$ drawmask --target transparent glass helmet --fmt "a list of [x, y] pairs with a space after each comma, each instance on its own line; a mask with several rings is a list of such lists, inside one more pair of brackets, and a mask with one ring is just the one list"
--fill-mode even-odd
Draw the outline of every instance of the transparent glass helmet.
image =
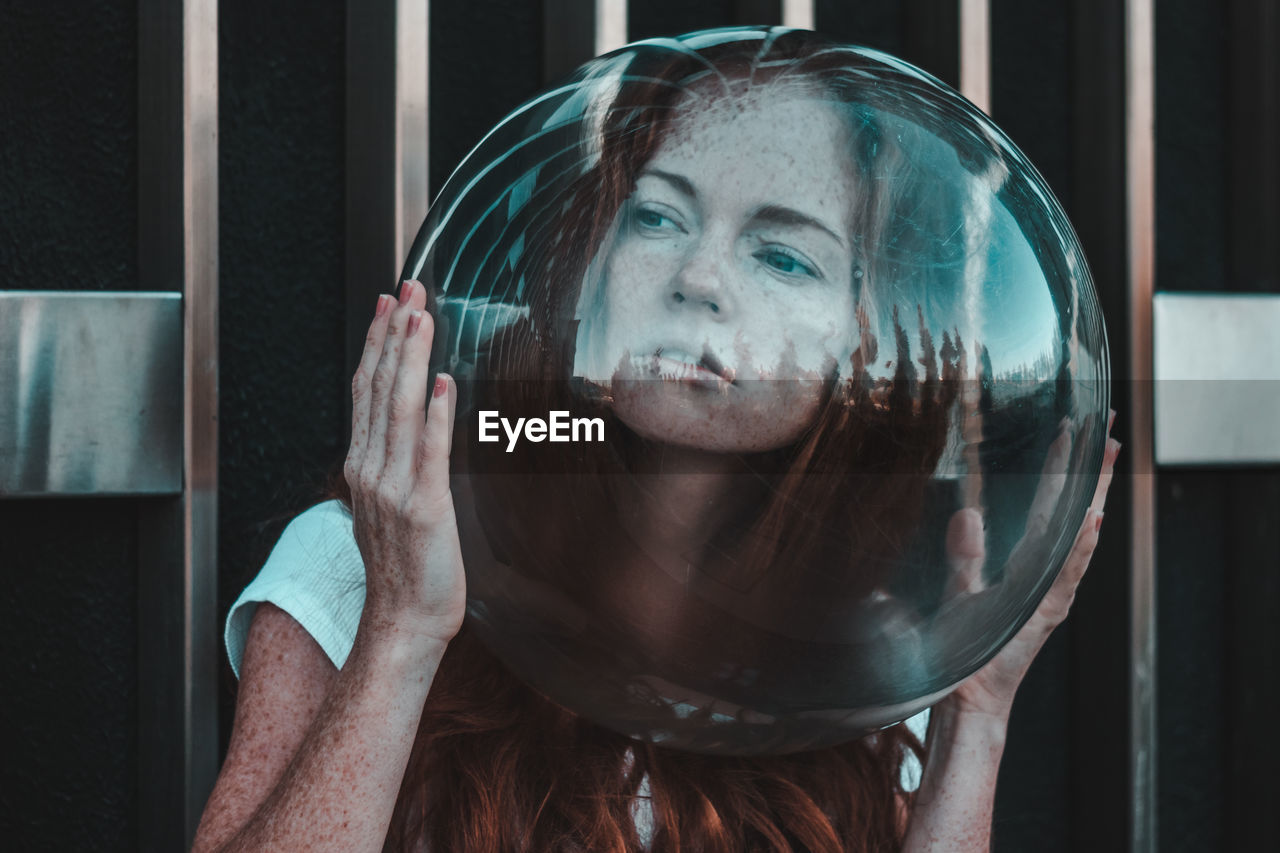
[[434, 368], [453, 373], [461, 389], [450, 465], [467, 574], [470, 626], [514, 672], [552, 700], [613, 730], [676, 748], [726, 754], [780, 753], [833, 745], [898, 721], [935, 702], [989, 660], [1030, 616], [1066, 558], [1095, 486], [1105, 441], [1109, 378], [1105, 333], [1088, 269], [1066, 217], [1037, 172], [986, 116], [936, 79], [892, 56], [791, 29], [717, 30], [637, 43], [595, 60], [511, 113], [466, 157], [431, 208], [402, 274], [426, 283], [437, 323]]

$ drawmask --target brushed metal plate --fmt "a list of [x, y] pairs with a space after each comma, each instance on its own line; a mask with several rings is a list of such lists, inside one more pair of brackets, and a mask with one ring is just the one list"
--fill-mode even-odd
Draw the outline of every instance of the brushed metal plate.
[[180, 293], [0, 291], [0, 497], [178, 494], [182, 487], [182, 305]]
[[1260, 465], [1280, 463], [1280, 294], [1219, 294], [1157, 293], [1154, 299], [1154, 427], [1157, 465]]

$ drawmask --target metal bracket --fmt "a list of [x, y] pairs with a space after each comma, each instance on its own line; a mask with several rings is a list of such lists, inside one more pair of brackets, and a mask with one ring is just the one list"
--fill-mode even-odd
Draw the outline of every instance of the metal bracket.
[[1154, 298], [1154, 428], [1157, 465], [1252, 465], [1280, 463], [1280, 299], [1280, 294], [1157, 293]]
[[180, 494], [182, 487], [183, 399], [182, 308], [181, 293], [0, 291], [0, 381], [0, 497], [28, 497]]

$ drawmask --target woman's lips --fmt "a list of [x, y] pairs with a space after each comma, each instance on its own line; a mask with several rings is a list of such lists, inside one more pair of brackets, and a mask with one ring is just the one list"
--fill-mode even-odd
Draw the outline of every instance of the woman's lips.
[[661, 379], [670, 381], [689, 382], [720, 387], [734, 384], [736, 372], [724, 366], [710, 349], [706, 348], [700, 356], [695, 356], [685, 350], [673, 347], [659, 347], [650, 359], [651, 370]]
[[731, 368], [726, 368], [709, 347], [705, 347], [700, 362], [700, 364], [732, 385], [736, 379], [736, 371]]

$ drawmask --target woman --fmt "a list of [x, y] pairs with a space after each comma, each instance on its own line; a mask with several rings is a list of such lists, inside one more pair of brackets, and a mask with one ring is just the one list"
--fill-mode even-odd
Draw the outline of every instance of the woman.
[[[559, 409], [601, 418], [606, 444], [481, 444], [466, 417], [455, 438], [454, 470], [462, 469], [463, 540], [473, 583], [499, 579], [474, 590], [486, 614], [472, 624], [514, 669], [598, 673], [539, 687], [569, 707], [598, 707], [639, 684], [661, 683], [652, 700], [609, 715], [620, 732], [710, 750], [730, 747], [704, 718], [677, 720], [670, 711], [693, 694], [719, 696], [714, 714], [736, 716], [744, 707], [764, 715], [753, 749], [799, 748], [784, 708], [762, 705], [770, 696], [787, 696], [792, 706], [842, 706], [832, 694], [806, 696], [799, 687], [858, 682], [866, 692], [844, 706], [868, 705], [880, 649], [849, 655], [850, 609], [886, 582], [885, 569], [902, 551], [945, 439], [956, 358], [944, 353], [945, 383], [930, 375], [920, 396], [895, 405], [893, 387], [872, 397], [864, 363], [876, 348], [868, 308], [880, 277], [874, 251], [889, 208], [910, 201], [912, 181], [878, 179], [897, 151], [847, 99], [835, 75], [846, 66], [811, 55], [779, 71], [746, 69], [749, 60], [726, 49], [629, 72], [602, 123], [599, 164], [577, 180], [559, 226], [519, 230], [528, 248], [507, 275], [522, 282], [530, 317], [505, 329], [485, 351], [495, 353], [463, 395], [474, 408], [531, 419]], [[766, 658], [773, 661], [750, 686], [705, 676]], [[538, 611], [553, 611], [567, 642], [549, 642], [546, 620], [517, 632]], [[596, 648], [610, 650], [608, 667], [592, 659]], [[515, 574], [507, 569], [511, 552], [523, 555]], [[709, 59], [721, 74], [700, 77]]]
[[[996, 772], [1014, 690], [1048, 633], [1062, 620], [1095, 544], [1117, 445], [1111, 442], [1095, 500], [1066, 566], [1034, 616], [994, 660], [934, 708], [919, 792], [908, 797], [898, 779], [903, 750], [920, 746], [901, 725], [843, 746], [769, 758], [723, 758], [661, 750], [588, 724], [515, 681], [462, 627], [466, 587], [449, 466], [457, 389], [443, 374], [425, 399], [434, 326], [421, 284], [405, 282], [397, 305], [381, 297], [353, 385], [353, 436], [344, 471], [365, 583], [359, 623], [340, 670], [295, 617], [269, 605], [258, 608], [247, 637], [232, 745], [200, 828], [196, 849], [305, 849], [628, 850], [636, 849], [987, 850]], [[646, 139], [625, 131], [604, 138], [644, 149], [624, 158], [606, 153], [585, 180], [593, 205], [571, 209], [565, 229], [593, 232], [577, 268], [562, 243], [529, 250], [529, 266], [584, 282], [580, 289], [534, 285], [531, 315], [577, 323], [574, 351], [527, 364], [570, 362], [624, 429], [621, 462], [631, 471], [679, 461], [683, 475], [662, 480], [663, 494], [623, 488], [610, 492], [626, 535], [643, 551], [606, 574], [591, 559], [577, 566], [595, 602], [651, 596], [658, 612], [671, 604], [652, 582], [690, 551], [722, 554], [714, 535], [745, 513], [757, 528], [782, 511], [737, 488], [744, 460], [785, 460], [769, 470], [771, 486], [824, 511], [846, 503], [803, 491], [822, 477], [788, 480], [798, 457], [811, 464], [832, 435], [897, 435], [915, 473], [894, 487], [919, 490], [942, 449], [948, 400], [936, 395], [936, 417], [893, 419], [908, 402], [887, 388], [878, 399], [859, 369], [868, 360], [867, 293], [859, 294], [860, 239], [873, 243], [880, 195], [839, 170], [861, 138], [813, 89], [799, 125], [792, 86], [814, 86], [742, 70], [742, 53], [725, 52], [713, 66], [727, 83], [692, 84], [663, 102], [653, 91], [622, 90], [612, 111], [626, 129], [627, 99], [670, 110]], [[791, 528], [777, 520], [752, 561], [706, 557], [705, 565], [752, 622], [774, 618], [758, 603], [793, 550], [814, 547], [807, 534], [779, 547]], [[542, 529], [537, 493], [485, 485], [486, 457], [463, 429], [478, 493], [469, 501], [488, 517], [490, 543], [525, 541]], [[909, 523], [891, 516], [884, 542], [841, 541], [843, 554], [896, 553]], [[947, 537], [953, 558], [981, 552], [980, 535], [960, 516]], [[515, 384], [493, 390], [502, 411], [546, 404]], [[529, 322], [505, 330], [515, 349], [544, 347], [544, 330]], [[811, 41], [778, 39], [771, 49], [787, 59], [822, 56]], [[662, 631], [650, 631], [637, 656], [661, 658]], [[916, 506], [914, 494], [864, 505]], [[688, 69], [667, 69], [654, 80], [689, 79]], [[868, 596], [879, 582], [866, 571], [856, 577]], [[700, 616], [678, 611], [670, 618], [699, 625]], [[572, 313], [538, 300], [569, 299]], [[710, 109], [688, 110], [689, 98], [706, 100]], [[861, 427], [848, 423], [850, 408], [864, 416]], [[636, 810], [647, 788], [648, 810]]]

